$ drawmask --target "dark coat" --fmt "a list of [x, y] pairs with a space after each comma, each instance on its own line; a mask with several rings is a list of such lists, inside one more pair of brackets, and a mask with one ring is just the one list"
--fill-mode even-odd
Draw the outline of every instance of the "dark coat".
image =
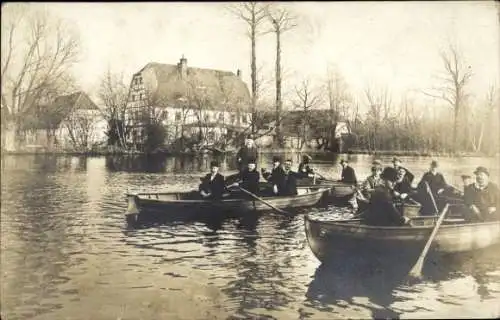
[[237, 153], [236, 155], [237, 165], [238, 169], [240, 172], [246, 169], [250, 160], [257, 161], [258, 157], [258, 150], [255, 146], [251, 148], [249, 148], [245, 145], [245, 146], [241, 147]]
[[293, 196], [298, 194], [297, 189], [297, 173], [293, 172], [294, 171], [289, 171], [287, 174], [285, 171], [284, 177], [284, 181], [282, 185], [278, 185], [278, 195], [283, 196]]
[[219, 173], [216, 174], [213, 180], [210, 180], [212, 174], [208, 173], [205, 177], [202, 178], [202, 182], [199, 186], [199, 191], [203, 190], [203, 191], [211, 193], [211, 198], [214, 199], [218, 199], [222, 198], [222, 196], [226, 189], [225, 186], [225, 181], [224, 176]]
[[357, 182], [356, 176], [355, 172], [353, 168], [349, 166], [344, 167], [341, 174], [341, 181], [345, 183], [354, 184], [358, 183]]
[[256, 170], [250, 171], [246, 169], [239, 174], [240, 186], [245, 189], [255, 194], [259, 193], [259, 185], [260, 175], [258, 171]]
[[392, 190], [384, 186], [378, 186], [372, 194], [369, 202], [368, 208], [363, 217], [363, 222], [368, 225], [381, 226], [399, 226], [404, 224], [404, 219], [402, 215], [396, 207], [393, 201], [392, 194]]
[[406, 193], [410, 195], [411, 194], [413, 190], [411, 186], [411, 185], [407, 179], [403, 178], [404, 179], [400, 182], [396, 182], [394, 186], [394, 191], [396, 191], [400, 193]]
[[309, 174], [313, 174], [315, 172], [310, 168], [309, 164], [301, 162], [299, 165], [297, 175], [299, 178], [303, 178], [308, 177]]
[[489, 182], [487, 187], [481, 190], [477, 188], [475, 182], [465, 187], [464, 197], [464, 201], [467, 206], [475, 205], [479, 210], [484, 219], [485, 218], [488, 217], [488, 207], [497, 207], [496, 219], [500, 213], [498, 208], [499, 202], [499, 190], [496, 184]]
[[436, 196], [439, 189], [445, 189], [447, 186], [446, 182], [443, 175], [440, 173], [436, 173], [435, 175], [430, 172], [426, 172], [422, 177], [421, 181], [419, 183], [418, 187], [419, 191], [424, 192], [426, 192], [426, 188], [425, 183], [426, 181], [429, 185], [432, 192], [434, 196]]

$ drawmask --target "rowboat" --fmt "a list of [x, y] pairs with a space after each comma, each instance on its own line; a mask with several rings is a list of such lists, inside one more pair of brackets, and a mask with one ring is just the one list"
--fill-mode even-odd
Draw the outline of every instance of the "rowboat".
[[352, 197], [356, 190], [354, 185], [338, 181], [323, 179], [314, 179], [309, 177], [307, 178], [302, 178], [297, 180], [297, 185], [302, 186], [318, 186], [327, 187], [330, 189], [326, 198], [334, 202], [345, 202]]
[[[184, 217], [201, 216], [205, 215], [236, 214], [251, 211], [255, 211], [270, 210], [270, 207], [261, 201], [240, 195], [237, 197], [231, 195], [220, 200], [202, 200], [197, 191], [191, 191], [189, 192], [149, 193], [142, 193], [126, 194], [128, 205], [126, 215], [135, 215], [145, 211], [149, 211], [160, 212], [165, 215]], [[329, 189], [320, 187], [297, 187], [298, 195], [294, 196], [265, 196], [261, 197], [267, 202], [280, 209], [305, 207], [316, 205]]]
[[[414, 218], [416, 226], [403, 226], [399, 227], [389, 226], [371, 226], [363, 225], [359, 219], [336, 221], [321, 221], [305, 215], [305, 231], [308, 243], [314, 255], [323, 263], [344, 258], [343, 256], [368, 252], [373, 257], [386, 257], [390, 254], [402, 259], [406, 255], [417, 257], [431, 234], [436, 216]], [[432, 252], [440, 254], [449, 254], [463, 252], [485, 248], [500, 242], [500, 221], [473, 223], [468, 223], [461, 219], [445, 219], [437, 233], [431, 247]]]

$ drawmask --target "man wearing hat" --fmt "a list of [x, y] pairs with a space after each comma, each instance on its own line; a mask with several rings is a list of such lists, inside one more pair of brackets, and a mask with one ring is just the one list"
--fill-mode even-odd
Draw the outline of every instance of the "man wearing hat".
[[442, 194], [445, 190], [447, 188], [447, 184], [444, 177], [438, 170], [438, 165], [437, 161], [433, 160], [430, 165], [430, 168], [428, 172], [424, 173], [418, 185], [419, 198], [422, 200], [421, 202], [423, 206], [422, 211], [423, 212], [435, 213], [435, 209], [427, 189], [426, 183], [429, 185], [432, 195], [437, 203], [439, 212], [444, 207], [444, 203], [440, 200], [438, 196]]
[[257, 163], [258, 155], [258, 150], [255, 144], [254, 140], [254, 136], [250, 133], [245, 140], [245, 143], [236, 154], [237, 166], [239, 172], [244, 171], [247, 167], [249, 161], [254, 161], [254, 163]]
[[248, 162], [247, 168], [242, 172], [239, 173], [237, 177], [237, 181], [230, 186], [240, 186], [246, 190], [251, 192], [255, 194], [259, 192], [259, 185], [260, 175], [256, 168], [256, 162], [252, 158]]
[[306, 154], [302, 157], [302, 161], [299, 165], [297, 175], [298, 173], [298, 177], [303, 178], [309, 177], [313, 177], [314, 175], [314, 171], [309, 165], [311, 158], [310, 156]]
[[203, 180], [199, 186], [199, 191], [201, 196], [205, 199], [221, 199], [225, 190], [225, 183], [224, 176], [219, 173], [219, 163], [216, 161], [211, 161], [210, 166], [212, 171], [200, 180]]
[[368, 225], [381, 226], [400, 226], [409, 223], [410, 219], [402, 215], [396, 207], [393, 201], [393, 194], [395, 182], [396, 182], [398, 173], [396, 169], [387, 166], [383, 171], [381, 175], [383, 182], [383, 186], [377, 186], [371, 196], [370, 202], [367, 210], [362, 217], [363, 223]]
[[464, 197], [464, 201], [466, 205], [470, 210], [472, 220], [484, 221], [493, 220], [498, 220], [500, 217], [498, 212], [499, 196], [499, 190], [496, 184], [489, 181], [489, 171], [484, 166], [478, 166], [474, 173], [475, 177], [475, 182], [465, 187]]
[[383, 185], [383, 181], [381, 177], [382, 170], [381, 165], [381, 163], [376, 160], [372, 162], [371, 173], [371, 175], [367, 177], [365, 181], [362, 186], [362, 194], [364, 198], [368, 199], [371, 197], [371, 193], [376, 189], [376, 187]]
[[405, 180], [411, 185], [414, 179], [414, 175], [406, 168], [401, 165], [402, 163], [400, 159], [396, 157], [394, 157], [392, 162], [395, 169], [398, 170], [401, 168], [405, 170]]
[[283, 191], [285, 183], [285, 171], [281, 164], [281, 158], [278, 156], [273, 156], [273, 168], [271, 172], [265, 171], [262, 168], [264, 178], [271, 184], [272, 188], [272, 193], [277, 196], [280, 192], [280, 188]]
[[343, 158], [340, 162], [341, 167], [342, 165], [341, 180], [339, 181], [346, 183], [355, 185], [356, 183], [357, 185], [357, 180], [355, 172], [353, 168], [349, 166], [348, 160]]

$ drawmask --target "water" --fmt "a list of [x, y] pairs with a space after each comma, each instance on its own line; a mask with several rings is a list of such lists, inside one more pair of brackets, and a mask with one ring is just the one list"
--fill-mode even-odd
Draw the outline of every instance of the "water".
[[[307, 245], [303, 228], [303, 210], [291, 218], [269, 212], [262, 215], [230, 220], [181, 222], [152, 220], [134, 228], [128, 227], [123, 214], [126, 208], [124, 193], [128, 191], [151, 190], [183, 190], [197, 186], [199, 177], [206, 172], [210, 157], [157, 159], [91, 158], [38, 156], [3, 156], [1, 182], [1, 319], [305, 319], [391, 317], [409, 318], [422, 317], [492, 317], [500, 315], [500, 264], [499, 247], [457, 257], [442, 263], [426, 274], [423, 282], [411, 286], [394, 277], [391, 270], [374, 271], [352, 268], [349, 264], [334, 270], [321, 267]], [[472, 158], [457, 159], [439, 158], [442, 171], [450, 182], [460, 187], [460, 174], [469, 173], [478, 165], [487, 165], [495, 179], [499, 177], [498, 159]], [[430, 158], [403, 158], [404, 163], [419, 179], [430, 162]], [[316, 167], [323, 176], [338, 177], [341, 168], [333, 164], [336, 159], [325, 157]], [[351, 160], [360, 178], [369, 174], [370, 156], [353, 155]], [[232, 173], [231, 159], [224, 162], [224, 171]], [[259, 164], [269, 166], [270, 155]]]

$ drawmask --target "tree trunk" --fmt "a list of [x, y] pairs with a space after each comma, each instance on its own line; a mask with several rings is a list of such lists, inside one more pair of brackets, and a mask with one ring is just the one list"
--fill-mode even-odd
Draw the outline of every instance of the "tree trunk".
[[281, 111], [282, 107], [281, 92], [281, 56], [280, 31], [276, 30], [277, 43], [276, 52], [276, 134], [278, 146], [282, 149], [284, 144], [281, 129]]
[[255, 14], [252, 15], [251, 36], [251, 71], [252, 93], [252, 122], [251, 120], [252, 128], [251, 126], [252, 134], [256, 132], [255, 124], [256, 118], [256, 114], [257, 92], [257, 81], [256, 76], [257, 78], [256, 63], [256, 31]]

